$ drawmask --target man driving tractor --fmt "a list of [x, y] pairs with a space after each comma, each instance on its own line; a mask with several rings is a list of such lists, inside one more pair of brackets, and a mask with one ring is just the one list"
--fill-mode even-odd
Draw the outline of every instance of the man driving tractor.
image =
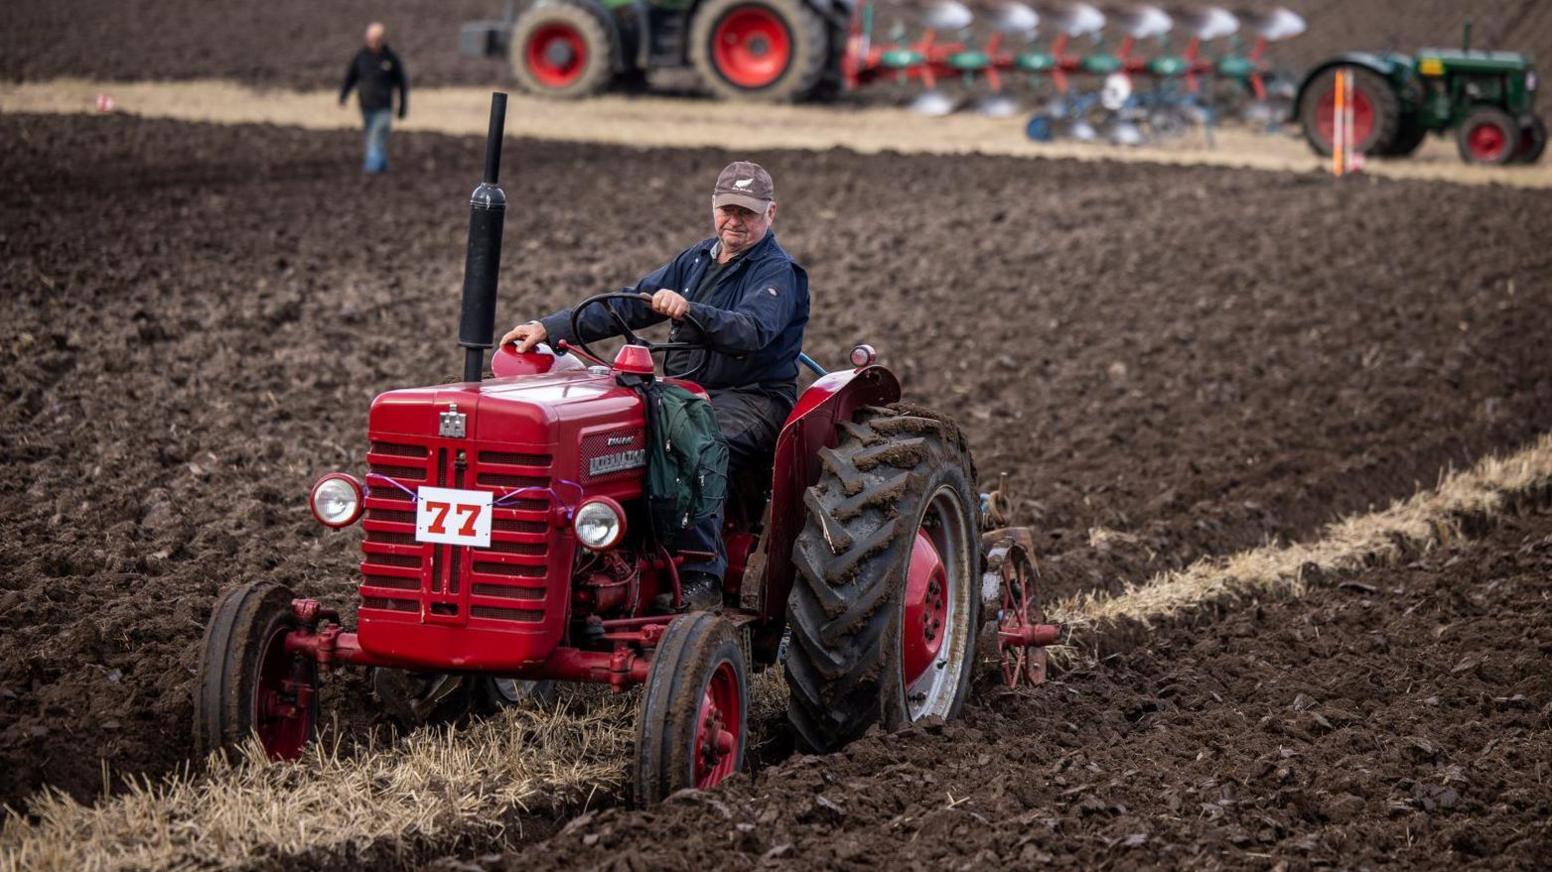
[[[633, 330], [672, 319], [671, 340], [690, 339], [706, 343], [708, 351], [671, 351], [663, 361], [665, 375], [687, 371], [686, 359], [699, 354], [708, 355], [695, 380], [707, 390], [729, 454], [729, 476], [769, 463], [781, 426], [796, 402], [798, 358], [809, 313], [807, 273], [779, 245], [771, 229], [777, 210], [771, 176], [758, 164], [738, 160], [720, 171], [712, 196], [714, 236], [693, 244], [626, 291], [651, 296], [619, 306], [619, 313]], [[685, 550], [716, 555], [710, 559], [687, 562], [681, 569], [685, 609], [710, 609], [720, 605], [726, 558], [721, 536], [722, 509], [687, 529], [682, 541]], [[514, 343], [519, 354], [531, 351], [539, 342], [588, 342], [620, 335], [620, 329], [606, 313], [593, 306], [578, 320], [581, 336], [572, 335], [572, 311], [568, 309], [514, 327], [503, 336], [500, 344]], [[680, 336], [695, 330], [684, 323], [687, 315], [705, 328], [705, 336]]]

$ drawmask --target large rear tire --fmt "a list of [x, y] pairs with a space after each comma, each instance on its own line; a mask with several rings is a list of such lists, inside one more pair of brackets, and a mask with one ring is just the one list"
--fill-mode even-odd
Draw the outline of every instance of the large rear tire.
[[784, 666], [790, 693], [788, 715], [801, 743], [814, 751], [831, 751], [856, 738], [876, 722], [891, 731], [927, 716], [953, 718], [961, 710], [972, 682], [975, 640], [981, 622], [980, 565], [974, 467], [964, 439], [952, 421], [928, 410], [899, 404], [865, 409], [841, 426], [837, 445], [818, 454], [825, 470], [804, 496], [808, 519], [794, 546], [793, 557], [798, 574], [786, 611], [792, 636]]
[[315, 731], [318, 715], [318, 673], [316, 661], [285, 651], [285, 637], [302, 626], [291, 611], [292, 592], [278, 583], [263, 581], [247, 583], [221, 594], [214, 606], [203, 637], [195, 685], [195, 747], [202, 757], [218, 749], [231, 749], [255, 733], [271, 759], [296, 759]]
[[1328, 156], [1332, 153], [1333, 123], [1332, 115], [1335, 101], [1335, 79], [1338, 70], [1344, 70], [1353, 76], [1353, 147], [1356, 152], [1366, 155], [1384, 155], [1393, 148], [1401, 128], [1401, 111], [1400, 98], [1389, 82], [1376, 72], [1361, 67], [1337, 65], [1322, 71], [1308, 83], [1300, 99], [1299, 117], [1305, 139], [1318, 154]]
[[659, 642], [652, 659], [637, 719], [635, 794], [638, 805], [651, 805], [684, 788], [708, 789], [743, 769], [749, 708], [747, 662], [737, 635], [729, 621], [708, 612], [694, 612], [674, 618]]
[[549, 0], [531, 6], [518, 17], [511, 36], [511, 60], [514, 76], [524, 90], [539, 95], [563, 99], [576, 99], [597, 93], [607, 84], [613, 72], [613, 42], [606, 27], [613, 27], [588, 8], [562, 0]]
[[1457, 144], [1459, 153], [1463, 161], [1470, 164], [1491, 165], [1503, 165], [1514, 161], [1519, 150], [1522, 131], [1511, 116], [1502, 110], [1492, 107], [1483, 107], [1470, 113], [1457, 130]]
[[704, 85], [723, 99], [786, 102], [811, 97], [825, 82], [832, 55], [829, 31], [823, 18], [802, 0], [708, 0], [696, 10], [690, 29], [690, 59]]

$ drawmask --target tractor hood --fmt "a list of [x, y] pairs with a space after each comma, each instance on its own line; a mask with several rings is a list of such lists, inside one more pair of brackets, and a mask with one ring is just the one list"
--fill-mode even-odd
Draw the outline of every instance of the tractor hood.
[[575, 437], [578, 432], [602, 424], [641, 426], [642, 416], [639, 397], [631, 390], [618, 385], [611, 374], [594, 374], [584, 370], [388, 391], [376, 397], [370, 411], [370, 428], [373, 438], [390, 435], [448, 439], [484, 445], [493, 443], [553, 446]]

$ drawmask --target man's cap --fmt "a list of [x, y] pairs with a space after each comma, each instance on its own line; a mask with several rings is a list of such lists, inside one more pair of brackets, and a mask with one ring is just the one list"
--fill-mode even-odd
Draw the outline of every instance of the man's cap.
[[714, 208], [726, 205], [738, 205], [758, 213], [764, 213], [774, 198], [774, 187], [770, 176], [765, 169], [756, 163], [745, 161], [735, 161], [722, 170], [718, 177], [714, 188], [713, 203]]

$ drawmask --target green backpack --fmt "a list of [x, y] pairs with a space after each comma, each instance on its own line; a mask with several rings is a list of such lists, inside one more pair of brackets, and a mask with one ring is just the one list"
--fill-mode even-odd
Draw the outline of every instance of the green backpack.
[[646, 491], [654, 530], [660, 542], [669, 547], [676, 545], [682, 532], [720, 508], [727, 496], [729, 454], [711, 405], [706, 399], [683, 388], [659, 382], [649, 382], [639, 388], [647, 402], [648, 446]]

